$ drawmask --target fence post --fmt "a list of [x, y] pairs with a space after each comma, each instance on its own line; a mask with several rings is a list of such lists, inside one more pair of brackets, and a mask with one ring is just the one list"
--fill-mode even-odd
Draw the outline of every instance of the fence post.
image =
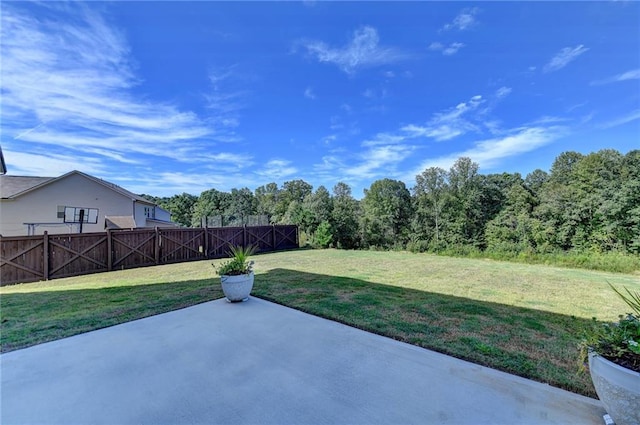
[[156, 226], [155, 229], [155, 237], [156, 241], [155, 246], [155, 263], [157, 266], [160, 262], [161, 237], [158, 226]]
[[273, 224], [272, 227], [272, 250], [275, 251], [276, 249], [276, 233], [275, 224]]
[[112, 237], [113, 239], [113, 234], [111, 229], [107, 229], [107, 269], [108, 271], [112, 271], [113, 259], [113, 244]]
[[246, 248], [247, 247], [246, 238], [246, 225], [243, 225], [243, 233], [242, 246]]
[[205, 222], [204, 231], [204, 254], [206, 259], [209, 259], [209, 246], [208, 229], [207, 225]]
[[44, 280], [49, 280], [49, 238], [48, 231], [44, 231], [43, 238], [43, 276]]

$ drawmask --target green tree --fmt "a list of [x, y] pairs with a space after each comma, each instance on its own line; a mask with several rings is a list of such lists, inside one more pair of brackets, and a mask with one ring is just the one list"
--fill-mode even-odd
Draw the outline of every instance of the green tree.
[[524, 182], [526, 187], [533, 194], [537, 197], [540, 191], [549, 178], [549, 174], [541, 169], [537, 169], [527, 175]]
[[620, 190], [613, 197], [614, 204], [610, 211], [609, 219], [613, 224], [616, 236], [625, 251], [636, 254], [640, 254], [640, 150], [634, 150], [627, 153], [624, 157], [622, 161], [620, 174], [621, 184]]
[[215, 189], [211, 189], [201, 193], [201, 194], [194, 206], [194, 211], [192, 219], [192, 226], [197, 227], [202, 225], [202, 220], [207, 217], [223, 216], [229, 207], [230, 205], [230, 194], [228, 193], [219, 191]]
[[518, 252], [535, 249], [535, 244], [533, 234], [534, 220], [532, 216], [532, 212], [536, 202], [535, 198], [523, 183], [517, 182], [512, 185], [507, 194], [506, 205], [486, 226], [486, 234], [487, 248], [491, 250], [501, 251]]
[[[285, 215], [290, 208], [290, 204], [295, 201], [297, 203], [296, 208], [300, 207], [304, 201], [305, 197], [312, 193], [313, 187], [303, 180], [297, 179], [299, 180], [286, 181], [283, 185], [279, 193], [275, 208], [274, 221], [283, 223], [285, 222], [290, 222], [291, 218], [291, 212], [285, 220]], [[275, 218], [279, 219], [276, 221]]]
[[166, 203], [163, 203], [162, 207], [168, 210], [171, 214], [171, 220], [184, 226], [191, 226], [194, 213], [195, 204], [197, 203], [199, 197], [187, 193], [183, 193], [178, 195], [174, 195], [168, 199]]
[[249, 188], [235, 189], [235, 188], [230, 191], [229, 202], [227, 209], [225, 211], [225, 222], [229, 225], [241, 226], [245, 224], [248, 216], [257, 214], [257, 200]]
[[331, 218], [331, 225], [333, 236], [333, 241], [336, 247], [346, 249], [351, 249], [358, 248], [360, 244], [358, 221], [359, 209], [359, 202], [352, 197], [350, 186], [343, 182], [338, 182], [333, 189], [333, 208]]
[[415, 235], [415, 239], [420, 241], [431, 242], [437, 247], [440, 242], [440, 233], [443, 226], [442, 221], [442, 214], [449, 197], [448, 178], [447, 173], [444, 169], [437, 167], [431, 167], [416, 176], [416, 184], [413, 189], [413, 193], [415, 206], [415, 214], [413, 228]]
[[280, 194], [280, 190], [275, 182], [272, 182], [266, 185], [258, 187], [255, 191], [255, 197], [257, 204], [257, 213], [261, 215], [267, 215], [271, 223], [278, 223], [281, 217], [278, 213], [277, 208], [281, 195]]
[[544, 251], [557, 249], [568, 250], [573, 247], [573, 241], [578, 224], [581, 220], [580, 211], [577, 207], [578, 202], [581, 195], [571, 185], [575, 178], [575, 167], [583, 158], [582, 154], [570, 151], [561, 153], [553, 162], [548, 180], [542, 185], [539, 194], [540, 203], [533, 215], [541, 221], [541, 228], [536, 237], [538, 246]]
[[323, 248], [328, 248], [332, 242], [333, 236], [331, 233], [331, 224], [327, 221], [322, 221], [315, 231], [313, 239], [313, 244], [318, 247]]
[[333, 206], [331, 196], [328, 190], [324, 186], [320, 186], [315, 192], [306, 196], [302, 205], [304, 210], [307, 211], [307, 219], [304, 224], [305, 226], [305, 231], [310, 235], [314, 233], [319, 225], [324, 221], [329, 222], [332, 215]]
[[478, 164], [466, 157], [460, 157], [453, 165], [449, 171], [449, 185], [451, 192], [452, 200], [447, 209], [447, 219], [448, 223], [447, 242], [452, 245], [467, 245], [482, 246], [484, 242], [484, 230], [481, 203], [482, 205], [480, 182], [478, 175]]
[[410, 192], [402, 181], [387, 179], [383, 179], [374, 182], [366, 192], [363, 201], [363, 213], [362, 226], [365, 245], [373, 246], [389, 247], [401, 245], [403, 248], [409, 240], [409, 225], [413, 216], [413, 212]]

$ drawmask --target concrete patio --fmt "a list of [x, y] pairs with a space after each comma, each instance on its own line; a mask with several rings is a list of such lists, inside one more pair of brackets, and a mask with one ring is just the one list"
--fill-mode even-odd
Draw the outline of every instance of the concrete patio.
[[219, 300], [164, 314], [1, 355], [1, 424], [7, 424], [345, 424], [602, 424], [603, 407], [599, 401], [369, 333], [252, 297], [247, 303], [232, 304]]

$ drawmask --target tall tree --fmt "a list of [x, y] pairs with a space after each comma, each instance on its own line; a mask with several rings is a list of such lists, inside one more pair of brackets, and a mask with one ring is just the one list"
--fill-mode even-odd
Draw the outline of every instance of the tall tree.
[[614, 196], [614, 208], [611, 209], [609, 219], [614, 223], [616, 236], [624, 250], [636, 254], [640, 254], [640, 150], [634, 150], [627, 153], [622, 160], [620, 176], [621, 178], [621, 188]]
[[541, 169], [537, 169], [527, 175], [524, 182], [526, 187], [528, 188], [533, 195], [537, 197], [540, 191], [549, 178], [549, 174]]
[[453, 199], [447, 211], [449, 225], [448, 242], [455, 245], [469, 245], [482, 246], [484, 238], [484, 229], [482, 225], [481, 194], [478, 175], [478, 164], [467, 157], [460, 157], [453, 165], [449, 171], [449, 184]]
[[416, 176], [416, 184], [413, 190], [415, 202], [415, 208], [414, 231], [419, 233], [417, 239], [431, 241], [438, 247], [440, 240], [440, 230], [442, 226], [442, 213], [446, 203], [449, 198], [448, 179], [447, 173], [444, 169], [437, 167], [431, 167]]
[[399, 244], [404, 247], [409, 238], [409, 226], [413, 213], [410, 192], [402, 181], [387, 179], [383, 179], [374, 182], [366, 192], [363, 201], [363, 233], [366, 245], [389, 247]]
[[279, 218], [278, 222], [282, 222], [285, 215], [289, 209], [291, 203], [295, 201], [298, 205], [302, 204], [306, 196], [312, 193], [313, 186], [303, 180], [299, 179], [285, 182], [279, 192], [279, 194], [275, 209], [275, 216]]
[[343, 182], [338, 182], [333, 189], [333, 207], [331, 219], [331, 225], [334, 243], [337, 248], [350, 249], [358, 248], [360, 244], [358, 221], [359, 209], [358, 201], [353, 198], [350, 186]]
[[281, 217], [278, 215], [277, 206], [280, 199], [280, 190], [275, 182], [271, 182], [266, 185], [258, 187], [255, 191], [255, 196], [257, 203], [257, 213], [263, 215], [267, 215], [272, 223], [278, 223]]
[[199, 197], [187, 193], [183, 193], [178, 195], [174, 195], [168, 199], [166, 203], [161, 206], [171, 212], [171, 220], [184, 226], [191, 226], [194, 213], [195, 204], [197, 203]]
[[257, 200], [249, 188], [235, 189], [235, 188], [231, 190], [229, 198], [229, 204], [225, 212], [225, 220], [228, 224], [240, 226], [246, 224], [247, 217], [257, 213]]
[[308, 212], [308, 219], [304, 226], [308, 234], [313, 234], [321, 222], [330, 222], [333, 208], [331, 196], [328, 190], [324, 186], [320, 186], [315, 192], [305, 197], [302, 208]]
[[192, 219], [192, 223], [195, 228], [201, 225], [203, 219], [216, 216], [219, 217], [223, 217], [230, 204], [230, 194], [226, 192], [222, 192], [215, 189], [211, 189], [201, 193], [201, 194], [194, 206], [194, 211]]
[[524, 182], [516, 182], [508, 189], [505, 207], [486, 225], [486, 234], [487, 248], [500, 251], [519, 252], [534, 249], [535, 245], [533, 234], [535, 225], [532, 213], [536, 200], [529, 190], [524, 186]]

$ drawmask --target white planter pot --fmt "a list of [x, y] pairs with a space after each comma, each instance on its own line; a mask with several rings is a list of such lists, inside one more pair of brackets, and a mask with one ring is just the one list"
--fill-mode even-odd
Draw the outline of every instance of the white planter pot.
[[604, 405], [608, 413], [612, 418], [616, 425], [636, 425], [640, 424], [640, 373], [631, 370], [618, 365], [604, 358], [596, 353], [592, 352], [589, 355], [589, 367], [592, 379], [598, 396]]
[[223, 293], [230, 302], [236, 302], [245, 301], [248, 299], [254, 283], [254, 273], [252, 272], [248, 274], [234, 276], [222, 275], [221, 278], [221, 282]]

